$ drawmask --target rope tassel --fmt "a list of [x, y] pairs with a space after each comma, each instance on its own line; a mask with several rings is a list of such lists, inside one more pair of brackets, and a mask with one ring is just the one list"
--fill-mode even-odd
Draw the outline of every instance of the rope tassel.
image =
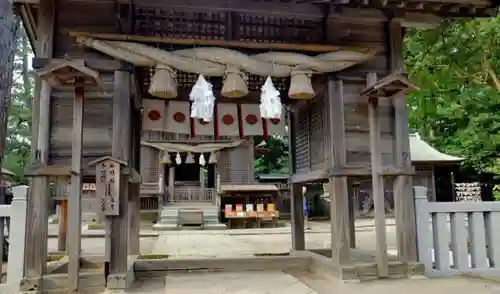
[[278, 90], [274, 86], [271, 77], [267, 77], [265, 82], [261, 89], [261, 102], [259, 106], [261, 117], [265, 119], [281, 119], [282, 106], [280, 98], [280, 94]]
[[215, 101], [215, 97], [213, 93], [212, 86], [203, 76], [204, 75], [199, 75], [198, 79], [192, 89], [189, 96], [192, 102], [191, 109], [191, 118], [195, 118], [202, 119], [206, 122], [210, 122], [213, 118], [214, 109]]
[[187, 155], [185, 162], [187, 164], [191, 164], [195, 163], [195, 160], [193, 154], [190, 152], [188, 152]]
[[215, 152], [211, 152], [209, 158], [209, 164], [213, 164], [217, 163], [217, 157]]
[[178, 165], [182, 164], [182, 160], [179, 152], [178, 151], [175, 159], [176, 164]]
[[202, 167], [203, 166], [206, 164], [206, 159], [205, 161], [204, 155], [202, 152], [199, 157], [199, 163]]
[[161, 163], [166, 165], [170, 165], [171, 164], [170, 155], [169, 153], [165, 153], [162, 158], [160, 162]]

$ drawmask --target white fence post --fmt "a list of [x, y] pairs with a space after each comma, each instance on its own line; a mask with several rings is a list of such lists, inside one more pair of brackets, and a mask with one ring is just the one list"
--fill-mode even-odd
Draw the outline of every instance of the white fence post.
[[415, 211], [416, 215], [418, 257], [420, 262], [425, 265], [425, 271], [432, 271], [433, 267], [432, 250], [432, 233], [430, 229], [429, 220], [430, 219], [428, 207], [427, 188], [422, 186], [414, 186]]
[[7, 284], [13, 294], [19, 292], [20, 284], [24, 274], [25, 231], [26, 226], [27, 206], [28, 186], [18, 186], [12, 188], [13, 196], [11, 207], [12, 212], [11, 217], [9, 235], [9, 254], [7, 268]]

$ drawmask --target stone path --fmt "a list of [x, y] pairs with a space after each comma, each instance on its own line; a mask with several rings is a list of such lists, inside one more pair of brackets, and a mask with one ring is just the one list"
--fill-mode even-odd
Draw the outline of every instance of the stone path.
[[[222, 257], [234, 255], [252, 255], [258, 253], [282, 253], [289, 252], [291, 248], [291, 235], [282, 233], [271, 233], [275, 230], [279, 232], [280, 229], [267, 229], [266, 233], [257, 235], [249, 234], [238, 234], [234, 232], [230, 232], [223, 234], [207, 231], [194, 231], [184, 232], [174, 231], [164, 232], [160, 234], [156, 243], [151, 251], [158, 254], [167, 254], [172, 258], [177, 258]], [[330, 233], [318, 232], [314, 232], [306, 233], [306, 248], [311, 249], [315, 249], [330, 248], [331, 242]], [[367, 230], [359, 228], [356, 233], [356, 239], [357, 247], [362, 249], [375, 250], [375, 233], [373, 229]], [[387, 226], [388, 246], [391, 254], [396, 250], [395, 230], [394, 226]]]
[[277, 271], [263, 271], [261, 272], [224, 273], [202, 273], [178, 275], [172, 275], [162, 278], [138, 281], [134, 284], [133, 288], [126, 291], [126, 293], [175, 294], [293, 294], [359, 294], [363, 293], [378, 294], [419, 294], [423, 293], [484, 294], [499, 294], [498, 285], [486, 281], [456, 277], [443, 279], [407, 280], [409, 279], [376, 281], [357, 284], [345, 284], [338, 281], [305, 273], [285, 273]]

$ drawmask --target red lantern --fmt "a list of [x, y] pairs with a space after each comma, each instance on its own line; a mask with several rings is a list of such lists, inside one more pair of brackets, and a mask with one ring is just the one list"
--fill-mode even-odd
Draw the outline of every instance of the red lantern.
[[254, 114], [251, 114], [247, 115], [245, 119], [248, 124], [252, 125], [256, 124], [258, 120], [257, 116], [253, 115]]
[[232, 115], [228, 114], [227, 114], [222, 117], [223, 124], [224, 123], [226, 125], [232, 125], [234, 123], [234, 119]]
[[280, 119], [278, 118], [272, 118], [274, 119], [270, 119], [271, 123], [275, 125], [278, 125], [280, 123]]
[[156, 110], [152, 110], [148, 112], [148, 118], [153, 121], [156, 121], [160, 119], [161, 118], [161, 114]]
[[186, 118], [185, 114], [184, 114], [180, 112], [177, 112], [173, 114], [173, 118], [177, 123], [181, 123], [185, 122]]
[[200, 118], [199, 120], [198, 120], [201, 125], [207, 125], [210, 123]]

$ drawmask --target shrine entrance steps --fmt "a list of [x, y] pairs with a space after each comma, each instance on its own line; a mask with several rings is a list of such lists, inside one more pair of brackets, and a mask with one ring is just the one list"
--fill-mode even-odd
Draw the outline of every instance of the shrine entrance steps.
[[211, 202], [180, 202], [178, 203], [173, 203], [163, 206], [161, 213], [160, 220], [157, 224], [153, 226], [153, 229], [161, 231], [166, 230], [197, 229], [213, 230], [222, 229], [226, 229], [226, 225], [221, 223], [219, 219], [219, 207]]

